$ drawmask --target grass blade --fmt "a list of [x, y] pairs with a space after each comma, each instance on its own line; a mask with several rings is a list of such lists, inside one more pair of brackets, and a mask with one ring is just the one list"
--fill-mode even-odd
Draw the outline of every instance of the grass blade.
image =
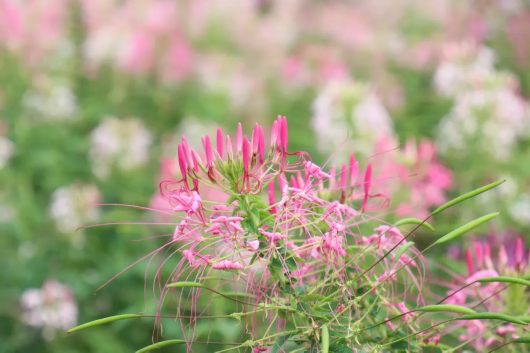
[[466, 233], [484, 223], [489, 221], [497, 216], [501, 213], [494, 213], [482, 217], [468, 223], [447, 234], [438, 240], [433, 244], [437, 244], [446, 242], [462, 235]]
[[118, 315], [105, 318], [92, 321], [78, 326], [67, 331], [68, 334], [77, 331], [95, 326], [96, 326], [107, 323], [126, 319], [133, 318], [141, 317], [141, 315], [131, 314], [125, 314], [121, 315]]

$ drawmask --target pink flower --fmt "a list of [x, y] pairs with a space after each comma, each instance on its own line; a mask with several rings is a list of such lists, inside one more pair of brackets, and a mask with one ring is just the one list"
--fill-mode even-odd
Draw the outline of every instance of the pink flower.
[[184, 196], [175, 194], [170, 197], [179, 203], [176, 207], [172, 208], [176, 212], [182, 212], [193, 213], [197, 212], [202, 205], [202, 201], [200, 196], [196, 191], [192, 191], [190, 196]]
[[245, 268], [241, 264], [235, 263], [229, 260], [224, 260], [217, 263], [212, 266], [213, 269], [222, 270], [242, 270]]
[[[194, 269], [195, 269], [199, 268], [202, 264], [210, 265], [211, 255], [202, 256], [202, 255], [191, 250], [184, 250], [182, 253], [183, 257], [187, 259], [189, 262], [190, 266], [194, 267]], [[195, 258], [197, 255], [199, 258], [196, 262]]]
[[287, 235], [286, 234], [282, 234], [278, 232], [273, 232], [273, 233], [265, 231], [264, 230], [260, 228], [259, 230], [261, 234], [265, 236], [271, 243], [274, 243], [280, 240], [286, 239], [287, 237]]
[[412, 318], [417, 314], [410, 312], [410, 310], [406, 307], [404, 302], [400, 302], [402, 303], [397, 304], [398, 309], [404, 314], [402, 321], [406, 321], [410, 318]]
[[391, 321], [390, 322], [387, 316], [385, 319], [385, 320], [388, 327], [393, 331], [395, 331], [395, 328]]
[[500, 275], [494, 270], [481, 270], [472, 275], [466, 280], [466, 284], [470, 284], [477, 281], [477, 280], [490, 277], [496, 277]]
[[259, 241], [257, 240], [253, 240], [255, 241], [248, 241], [247, 244], [248, 248], [253, 249], [251, 250], [257, 251], [259, 247]]

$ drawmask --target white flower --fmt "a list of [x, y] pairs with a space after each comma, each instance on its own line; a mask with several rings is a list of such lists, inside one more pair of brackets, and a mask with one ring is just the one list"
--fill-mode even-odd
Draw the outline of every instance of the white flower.
[[77, 304], [69, 287], [54, 280], [49, 280], [44, 283], [42, 289], [28, 289], [22, 295], [20, 301], [22, 312], [21, 318], [24, 323], [29, 326], [42, 328], [44, 337], [49, 340], [53, 339], [56, 330], [64, 331], [74, 327], [77, 323], [78, 310]]
[[26, 108], [39, 114], [43, 117], [50, 120], [68, 120], [76, 118], [77, 107], [76, 98], [72, 90], [68, 87], [64, 85], [53, 85], [53, 86], [44, 88], [44, 87], [39, 90], [31, 90], [25, 93], [23, 99], [23, 103]]
[[50, 207], [50, 216], [56, 223], [57, 227], [62, 233], [69, 234], [73, 233], [80, 227], [97, 221], [101, 215], [99, 209], [95, 204], [99, 203], [101, 198], [100, 193], [96, 186], [89, 184], [79, 184], [75, 183], [69, 186], [62, 187], [54, 191]]
[[12, 155], [14, 151], [14, 146], [12, 142], [8, 139], [2, 136], [0, 136], [0, 169], [4, 167], [5, 166]]
[[[311, 124], [316, 134], [318, 147], [321, 152], [329, 154], [334, 152], [344, 141], [345, 143], [338, 151], [337, 159], [353, 150], [368, 154], [372, 153], [376, 141], [383, 136], [390, 136], [394, 133], [390, 116], [377, 96], [369, 86], [359, 83], [343, 81], [341, 82], [335, 81], [328, 84], [313, 103], [313, 115]], [[345, 142], [348, 132], [350, 133], [350, 138]]]
[[137, 119], [120, 119], [112, 117], [107, 119], [96, 128], [91, 134], [92, 146], [90, 151], [90, 155], [94, 168], [94, 174], [101, 178], [107, 177], [111, 171], [111, 167], [115, 165], [122, 170], [131, 170], [141, 166], [148, 162], [149, 158], [149, 147], [152, 141], [151, 133], [146, 129], [141, 121]]

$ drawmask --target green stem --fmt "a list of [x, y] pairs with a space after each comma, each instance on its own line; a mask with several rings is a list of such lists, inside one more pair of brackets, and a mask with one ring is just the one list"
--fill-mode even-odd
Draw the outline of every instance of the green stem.
[[322, 353], [329, 353], [329, 331], [327, 325], [323, 325], [321, 328], [322, 331], [321, 348]]

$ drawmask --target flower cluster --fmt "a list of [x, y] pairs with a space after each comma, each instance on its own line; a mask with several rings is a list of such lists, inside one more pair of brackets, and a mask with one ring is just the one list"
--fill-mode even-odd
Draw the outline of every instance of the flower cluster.
[[[197, 327], [197, 319], [237, 318], [249, 340], [232, 344], [237, 348], [252, 347], [254, 352], [262, 352], [272, 345], [282, 346], [292, 341], [305, 348], [320, 346], [323, 351], [348, 349], [395, 350], [403, 344], [411, 349], [438, 345], [446, 324], [466, 317], [455, 317], [425, 328], [428, 318], [420, 319], [425, 311], [476, 314], [474, 310], [464, 306], [430, 306], [423, 289], [428, 277], [428, 268], [422, 253], [406, 240], [414, 232], [406, 232], [379, 219], [373, 214], [389, 207], [389, 197], [378, 190], [381, 179], [372, 177], [372, 165], [368, 164], [361, 173], [362, 164], [351, 155], [349, 162], [325, 169], [315, 164], [306, 152], [288, 152], [288, 120], [280, 115], [270, 130], [270, 145], [266, 147], [263, 128], [257, 123], [250, 136], [244, 135], [241, 123], [234, 138], [218, 129], [215, 140], [208, 135], [202, 136], [202, 152], [192, 148], [184, 135], [177, 148], [178, 179], [161, 181], [160, 192], [172, 209], [162, 211], [166, 224], [174, 224], [174, 230], [163, 245], [143, 258], [158, 258], [153, 290], [156, 306], [156, 332], [160, 333], [168, 300], [176, 310], [169, 316], [179, 321], [189, 350], [192, 344], [203, 342]], [[222, 298], [232, 300], [236, 311], [228, 315], [210, 315], [216, 311], [213, 303]], [[215, 190], [228, 198], [220, 202], [205, 198], [205, 190]], [[405, 219], [400, 224], [414, 223], [433, 228], [416, 219]], [[447, 241], [461, 233], [460, 229], [435, 242]], [[497, 216], [492, 214], [476, 221], [474, 227]], [[369, 229], [373, 235], [363, 235]], [[178, 222], [169, 222], [175, 216]]]

